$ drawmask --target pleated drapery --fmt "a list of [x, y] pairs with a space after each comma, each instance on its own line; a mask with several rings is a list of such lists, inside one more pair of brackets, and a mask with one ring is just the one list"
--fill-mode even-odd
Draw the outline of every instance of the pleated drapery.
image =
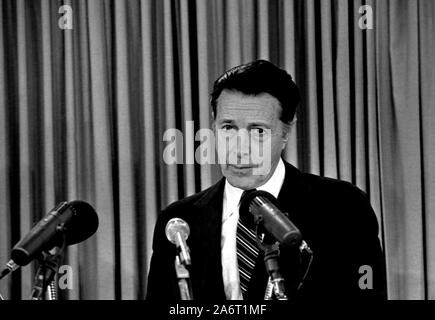
[[[301, 91], [303, 99], [284, 157], [302, 170], [352, 182], [368, 193], [380, 224], [380, 239], [385, 250], [388, 276], [389, 299], [435, 299], [435, 285], [435, 120], [435, 3], [430, 0], [409, 1], [405, 0], [239, 0], [136, 0], [50, 1], [0, 0], [0, 263], [9, 261], [11, 247], [58, 202], [78, 199], [89, 202], [99, 214], [100, 225], [97, 233], [83, 243], [68, 247], [65, 263], [73, 270], [73, 289], [59, 290], [62, 299], [141, 299], [145, 297], [153, 231], [159, 211], [170, 203], [208, 187], [222, 177], [216, 165], [182, 164], [166, 165], [162, 155], [169, 142], [164, 139], [165, 130], [175, 128], [184, 134], [180, 147], [185, 161], [193, 159], [200, 141], [194, 141], [196, 131], [211, 126], [209, 95], [214, 79], [230, 67], [256, 59], [267, 59], [287, 70], [294, 78]], [[33, 263], [0, 282], [0, 293], [10, 299], [29, 299], [35, 269]], [[368, 4], [373, 10], [373, 29], [361, 29], [359, 23], [364, 14], [358, 10]], [[64, 4], [72, 9], [72, 29], [61, 29], [58, 22], [65, 14], [58, 11]]]

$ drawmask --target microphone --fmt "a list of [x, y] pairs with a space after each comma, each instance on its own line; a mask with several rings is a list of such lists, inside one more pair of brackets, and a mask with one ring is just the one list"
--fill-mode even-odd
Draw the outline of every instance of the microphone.
[[72, 245], [84, 241], [95, 233], [98, 227], [99, 222], [97, 214], [91, 205], [83, 201], [76, 200], [71, 202], [61, 202], [33, 227], [27, 235], [14, 246], [11, 253], [11, 260], [7, 263], [6, 267], [0, 274], [0, 279], [20, 266], [25, 266], [38, 256], [43, 251], [47, 251], [57, 245], [62, 244], [63, 237], [65, 237], [65, 245]]
[[191, 285], [190, 274], [188, 268], [191, 264], [191, 261], [189, 249], [186, 243], [186, 241], [190, 234], [190, 229], [188, 224], [183, 220], [179, 218], [173, 218], [168, 221], [165, 229], [165, 233], [168, 240], [177, 246], [178, 250], [178, 253], [175, 258], [175, 271], [177, 276], [180, 296], [181, 300], [193, 300], [192, 286]]
[[180, 250], [181, 254], [180, 258], [182, 263], [186, 265], [191, 265], [190, 251], [187, 245], [186, 241], [190, 234], [190, 228], [188, 224], [183, 219], [179, 218], [173, 218], [168, 221], [166, 226], [165, 231], [166, 236], [169, 241], [177, 246]]
[[301, 246], [302, 241], [302, 236], [299, 230], [289, 219], [286, 214], [282, 213], [278, 208], [278, 203], [275, 197], [269, 193], [264, 191], [256, 190], [247, 193], [241, 198], [240, 212], [249, 212], [253, 215], [256, 222], [260, 222], [269, 233], [285, 247]]

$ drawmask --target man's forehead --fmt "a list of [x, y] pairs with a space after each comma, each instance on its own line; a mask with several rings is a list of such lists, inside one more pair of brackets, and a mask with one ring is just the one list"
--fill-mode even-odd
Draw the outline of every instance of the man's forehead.
[[218, 117], [222, 119], [227, 117], [231, 117], [241, 115], [248, 118], [265, 119], [272, 119], [277, 117], [280, 110], [280, 106], [278, 100], [272, 96], [266, 93], [258, 95], [247, 95], [236, 92], [226, 92], [224, 91], [218, 100], [217, 111]]

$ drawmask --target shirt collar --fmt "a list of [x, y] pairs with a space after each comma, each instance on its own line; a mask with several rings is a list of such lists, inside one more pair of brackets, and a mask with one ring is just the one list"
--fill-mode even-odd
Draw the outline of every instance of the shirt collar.
[[[258, 190], [265, 191], [270, 193], [276, 198], [277, 198], [284, 181], [285, 175], [285, 167], [281, 157], [273, 174], [266, 183], [256, 188]], [[223, 220], [225, 221], [232, 213], [236, 211], [237, 207], [239, 204], [241, 196], [244, 190], [233, 186], [226, 179], [225, 183], [224, 196], [224, 203], [226, 207], [224, 213]]]

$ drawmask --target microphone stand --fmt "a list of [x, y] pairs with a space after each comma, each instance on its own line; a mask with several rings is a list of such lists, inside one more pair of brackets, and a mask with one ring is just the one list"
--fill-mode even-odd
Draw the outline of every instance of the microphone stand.
[[279, 242], [269, 243], [264, 243], [264, 234], [260, 235], [260, 227], [262, 220], [261, 216], [254, 219], [255, 225], [257, 246], [264, 252], [264, 256], [265, 266], [268, 273], [269, 277], [264, 297], [264, 300], [289, 300], [285, 292], [284, 278], [281, 273], [278, 259], [280, 254], [279, 247]]
[[181, 300], [193, 300], [193, 296], [191, 291], [190, 276], [189, 272], [186, 265], [180, 262], [180, 259], [178, 255], [175, 258], [175, 268], [177, 276], [179, 289]]
[[[259, 247], [266, 253], [264, 259], [267, 271], [268, 271], [269, 277], [264, 297], [264, 300], [273, 300], [274, 297], [277, 300], [289, 300], [285, 292], [284, 278], [280, 272], [278, 260], [279, 256], [279, 243], [277, 242], [272, 245], [265, 245], [264, 243], [260, 243], [257, 237], [257, 242], [259, 243]], [[298, 285], [297, 290], [301, 288], [308, 273], [310, 269], [313, 259], [313, 252], [304, 240], [302, 243], [299, 249], [301, 253], [308, 262], [305, 267], [305, 271]]]
[[50, 252], [43, 252], [38, 259], [39, 266], [37, 271], [35, 277], [32, 289], [31, 298], [33, 300], [57, 300], [57, 292], [55, 283], [54, 279], [58, 271], [59, 265], [63, 257], [64, 250], [66, 246], [65, 235], [63, 233], [62, 240], [62, 245], [54, 247]]
[[264, 259], [269, 278], [264, 299], [267, 300], [274, 300], [272, 299], [281, 300], [289, 300], [285, 292], [284, 278], [281, 273], [278, 260], [279, 254], [279, 249], [278, 244], [268, 245], [263, 245], [264, 252], [265, 254]]
[[[191, 283], [189, 270], [191, 263], [190, 258], [188, 252], [189, 249], [184, 247], [185, 246], [181, 246], [177, 248], [177, 254], [175, 258], [175, 267], [178, 283], [181, 300], [193, 300], [193, 296], [191, 287]], [[181, 238], [180, 233], [177, 233], [177, 237]]]

